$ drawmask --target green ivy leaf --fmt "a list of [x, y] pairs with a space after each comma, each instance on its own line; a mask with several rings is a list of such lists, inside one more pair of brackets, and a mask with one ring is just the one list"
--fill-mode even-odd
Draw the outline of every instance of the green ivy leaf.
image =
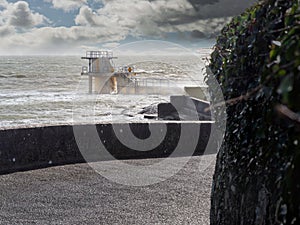
[[280, 84], [279, 89], [278, 87], [277, 93], [280, 94], [284, 95], [292, 91], [293, 89], [294, 78], [291, 73], [290, 75], [286, 76], [282, 81]]
[[270, 53], [270, 59], [272, 60], [276, 58], [277, 54], [277, 48], [276, 50], [275, 48], [271, 50]]
[[281, 69], [278, 73], [279, 76], [283, 76], [286, 75], [287, 72], [285, 71], [287, 70]]

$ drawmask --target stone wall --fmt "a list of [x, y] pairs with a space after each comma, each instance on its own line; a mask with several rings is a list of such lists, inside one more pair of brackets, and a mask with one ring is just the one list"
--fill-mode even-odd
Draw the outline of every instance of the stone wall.
[[[82, 163], [87, 160], [82, 156], [75, 138], [73, 126], [65, 125], [67, 126], [55, 126], [17, 129], [0, 130], [0, 174], [3, 174], [18, 171], [74, 163]], [[167, 129], [165, 137], [161, 143], [157, 147], [152, 150], [144, 152], [131, 149], [127, 147], [119, 141], [113, 128], [112, 124], [84, 125], [80, 125], [74, 126], [78, 129], [84, 131], [85, 135], [89, 135], [89, 130], [96, 128], [97, 134], [108, 151], [117, 159], [131, 159], [161, 157], [166, 157], [170, 155], [177, 145], [181, 134], [181, 126], [195, 126], [195, 123], [186, 123], [182, 124], [177, 122], [159, 122], [155, 123], [151, 123], [151, 126], [158, 129], [162, 124], [166, 125]], [[200, 133], [199, 140], [195, 149], [195, 154], [199, 155], [203, 153], [208, 142], [212, 123], [208, 122], [199, 122], [196, 126], [200, 126]], [[151, 134], [149, 128], [149, 123], [131, 123], [129, 126], [134, 136], [140, 139], [147, 139]], [[93, 138], [85, 138], [83, 144], [90, 149], [94, 148]], [[105, 154], [92, 158], [88, 161], [107, 160]], [[117, 124], [116, 127], [122, 129], [129, 124]], [[177, 156], [186, 156], [184, 148]], [[210, 153], [214, 153], [212, 150]]]

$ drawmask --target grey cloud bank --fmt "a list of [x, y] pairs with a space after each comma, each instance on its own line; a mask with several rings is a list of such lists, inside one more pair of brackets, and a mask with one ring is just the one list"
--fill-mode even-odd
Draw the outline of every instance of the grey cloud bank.
[[102, 46], [106, 43], [118, 43], [125, 40], [129, 37], [137, 39], [158, 39], [165, 40], [165, 37], [176, 34], [180, 36], [181, 33], [189, 33], [189, 38], [194, 39], [215, 37], [224, 25], [229, 21], [231, 17], [240, 13], [255, 2], [254, 0], [202, 0], [198, 1], [194, 0], [93, 0], [100, 3], [102, 7], [94, 8], [89, 5], [87, 0], [43, 0], [51, 3], [53, 8], [61, 10], [66, 13], [73, 10], [78, 10], [78, 14], [74, 16], [75, 25], [70, 27], [56, 27], [51, 23], [50, 19], [32, 10], [27, 2], [23, 1], [12, 3], [5, 0], [0, 0], [0, 35], [2, 40], [0, 44], [1, 53], [9, 50], [16, 53], [57, 51], [57, 46], [64, 51], [72, 48], [74, 52], [88, 45]]

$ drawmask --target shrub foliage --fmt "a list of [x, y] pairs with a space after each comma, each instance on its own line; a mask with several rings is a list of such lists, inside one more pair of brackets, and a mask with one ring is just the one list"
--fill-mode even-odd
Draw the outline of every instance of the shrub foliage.
[[212, 194], [211, 224], [300, 224], [300, 98], [300, 15], [299, 0], [267, 0], [258, 3], [241, 15], [236, 17], [224, 28], [218, 39], [211, 57], [210, 68], [214, 74], [207, 77], [207, 84], [211, 83], [211, 79], [217, 79], [225, 97], [227, 109], [227, 129], [224, 144], [219, 152]]

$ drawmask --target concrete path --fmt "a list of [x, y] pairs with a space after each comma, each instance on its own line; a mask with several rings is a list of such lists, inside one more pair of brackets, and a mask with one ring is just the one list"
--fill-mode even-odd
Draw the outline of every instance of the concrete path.
[[[104, 178], [95, 172], [86, 164], [71, 165], [18, 173], [0, 176], [0, 224], [70, 224], [74, 225], [89, 224], [182, 224], [209, 224], [210, 192], [216, 155], [193, 157], [186, 166], [179, 173], [165, 181], [151, 186], [137, 187], [126, 186], [114, 183]], [[128, 163], [152, 163], [159, 159], [150, 159], [148, 160], [129, 160]], [[174, 166], [179, 158], [174, 158]]]

